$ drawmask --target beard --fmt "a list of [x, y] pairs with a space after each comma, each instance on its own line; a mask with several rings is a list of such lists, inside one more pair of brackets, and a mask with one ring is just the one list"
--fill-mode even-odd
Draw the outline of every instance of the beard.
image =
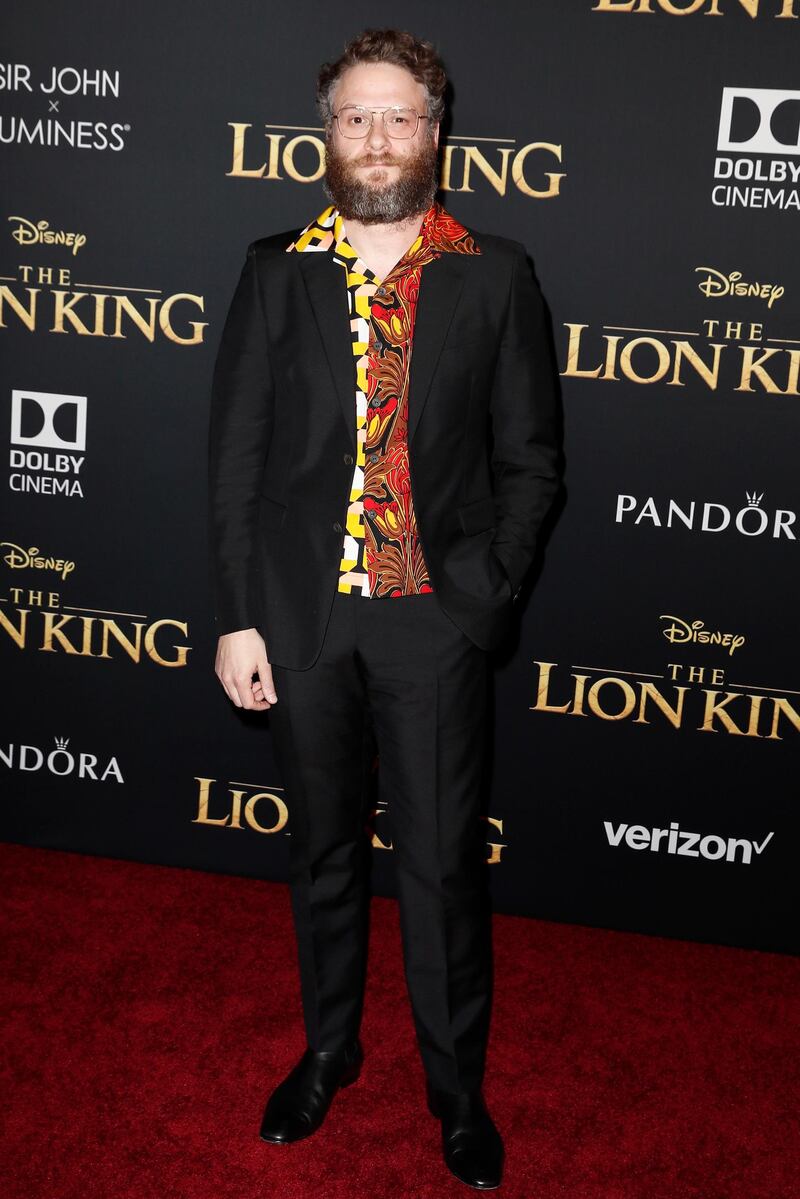
[[[344, 156], [334, 147], [329, 134], [326, 138], [326, 169], [322, 188], [345, 220], [352, 219], [365, 224], [395, 223], [427, 211], [435, 197], [438, 185], [438, 151], [432, 140], [428, 137], [413, 156], [395, 158], [390, 151], [377, 156], [365, 151], [354, 160]], [[370, 182], [362, 177], [362, 163], [377, 166], [396, 164], [401, 171], [395, 182]]]

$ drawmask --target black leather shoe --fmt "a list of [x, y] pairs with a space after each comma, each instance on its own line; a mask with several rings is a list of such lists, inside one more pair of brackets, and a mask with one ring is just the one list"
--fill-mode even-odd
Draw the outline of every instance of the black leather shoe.
[[496, 1189], [501, 1183], [504, 1152], [502, 1139], [487, 1110], [480, 1089], [462, 1093], [453, 1093], [434, 1089], [428, 1081], [427, 1086], [428, 1106], [431, 1114], [441, 1119], [443, 1152], [445, 1163], [454, 1175], [468, 1185], [478, 1189]]
[[359, 1075], [364, 1056], [361, 1041], [357, 1040], [344, 1050], [326, 1051], [314, 1051], [308, 1047], [286, 1078], [275, 1088], [266, 1105], [260, 1131], [261, 1139], [275, 1143], [292, 1142], [309, 1136], [317, 1130], [323, 1122], [337, 1089], [354, 1083]]

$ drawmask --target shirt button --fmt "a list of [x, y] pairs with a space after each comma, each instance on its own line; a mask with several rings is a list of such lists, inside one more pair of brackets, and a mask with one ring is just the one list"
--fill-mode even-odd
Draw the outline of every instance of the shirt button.
[[333, 524], [333, 528], [335, 532], [340, 533], [344, 530], [342, 526], [338, 521]]
[[343, 458], [345, 464], [349, 465], [353, 464], [354, 460], [352, 454], [346, 453]]
[[380, 456], [376, 453], [372, 453], [369, 457], [370, 462], [377, 462]]
[[385, 297], [388, 293], [386, 287], [381, 286], [376, 289], [375, 295], [381, 297]]
[[375, 408], [380, 406], [380, 399], [377, 397], [373, 397], [373, 399], [369, 402], [371, 407]]

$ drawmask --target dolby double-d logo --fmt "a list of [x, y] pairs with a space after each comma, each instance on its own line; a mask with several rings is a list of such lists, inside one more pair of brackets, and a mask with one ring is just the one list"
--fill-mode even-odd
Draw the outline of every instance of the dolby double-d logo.
[[12, 393], [9, 466], [8, 486], [13, 491], [71, 498], [83, 498], [83, 489], [78, 476], [85, 461], [87, 414], [87, 397], [16, 389]]
[[84, 451], [86, 447], [86, 397], [15, 389], [12, 393], [11, 432], [11, 443], [26, 447]]
[[747, 154], [800, 155], [800, 92], [780, 89], [724, 87], [723, 91], [717, 143], [718, 151]]

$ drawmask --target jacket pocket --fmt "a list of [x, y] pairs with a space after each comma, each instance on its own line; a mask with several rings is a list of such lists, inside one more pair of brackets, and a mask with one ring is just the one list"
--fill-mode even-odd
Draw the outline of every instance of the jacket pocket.
[[471, 502], [458, 508], [458, 515], [462, 529], [468, 535], [474, 535], [495, 527], [495, 509], [493, 497], [489, 496]]

